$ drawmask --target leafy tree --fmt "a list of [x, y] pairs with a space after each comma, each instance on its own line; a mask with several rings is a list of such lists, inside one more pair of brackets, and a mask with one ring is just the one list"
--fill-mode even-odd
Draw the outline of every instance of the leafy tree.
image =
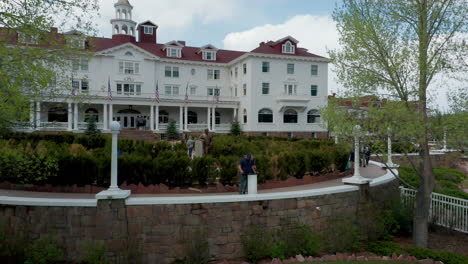
[[176, 126], [176, 122], [173, 120], [169, 120], [168, 127], [167, 126], [166, 136], [168, 140], [178, 140], [179, 138], [179, 134]]
[[[331, 59], [336, 66], [339, 79], [349, 92], [348, 96], [354, 98], [352, 107], [342, 108], [339, 103], [331, 103], [328, 109], [324, 109], [324, 117], [331, 126], [331, 130], [340, 135], [350, 135], [355, 124], [359, 124], [373, 137], [383, 139], [390, 133], [392, 137], [405, 142], [418, 144], [420, 160], [419, 164], [415, 164], [420, 180], [416, 201], [413, 231], [415, 245], [426, 247], [428, 236], [428, 218], [431, 195], [434, 185], [434, 175], [430, 159], [428, 142], [433, 128], [429, 121], [430, 113], [428, 106], [428, 88], [436, 75], [446, 72], [463, 72], [467, 65], [460, 62], [459, 58], [467, 55], [467, 47], [462, 38], [468, 32], [467, 1], [438, 0], [344, 0], [341, 6], [337, 7], [333, 15], [340, 35], [341, 48], [331, 52]], [[366, 111], [362, 111], [362, 104], [357, 99], [365, 95], [380, 95], [388, 98], [384, 105], [366, 105]]]
[[240, 128], [240, 123], [237, 121], [233, 121], [231, 125], [231, 127], [230, 131], [232, 135], [241, 135], [242, 133], [241, 126]]
[[100, 132], [97, 128], [96, 122], [96, 118], [91, 116], [87, 122], [87, 127], [85, 133], [87, 135], [92, 135], [99, 134]]
[[[70, 62], [84, 56], [88, 56], [79, 45], [76, 45], [79, 40], [86, 41], [85, 34], [90, 35], [92, 31], [92, 18], [98, 8], [96, 0], [61, 0], [55, 1], [33, 0], [0, 0], [0, 129], [10, 126], [12, 120], [28, 121], [30, 102], [37, 99], [55, 97], [60, 94], [70, 96], [71, 92], [63, 91], [64, 87], [71, 89], [70, 75], [72, 71]], [[64, 35], [50, 29], [55, 26], [61, 29], [76, 30], [74, 34]]]

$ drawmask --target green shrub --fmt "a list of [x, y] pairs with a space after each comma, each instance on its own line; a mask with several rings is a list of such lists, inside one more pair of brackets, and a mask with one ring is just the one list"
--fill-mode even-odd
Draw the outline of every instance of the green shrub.
[[155, 167], [155, 163], [152, 158], [148, 155], [130, 154], [124, 154], [119, 157], [118, 166], [119, 175], [124, 175], [124, 177], [119, 177], [120, 182], [118, 183], [121, 184], [125, 180], [129, 184], [134, 184], [138, 185], [140, 183], [147, 185], [151, 182], [157, 184], [161, 182], [161, 178], [154, 177], [156, 171]]
[[3, 150], [0, 154], [0, 179], [4, 181], [9, 181], [13, 183], [28, 184], [41, 184], [47, 182], [58, 175], [58, 161], [53, 157], [45, 155], [40, 155], [28, 153], [20, 152], [14, 149], [10, 150]]
[[257, 226], [251, 226], [246, 229], [244, 233], [241, 234], [241, 241], [244, 253], [244, 255], [250, 262], [255, 263], [259, 260], [267, 256], [268, 256], [271, 241], [269, 232], [265, 232], [264, 228]]
[[26, 259], [25, 264], [45, 264], [56, 263], [64, 260], [64, 253], [62, 249], [58, 247], [60, 242], [56, 236], [46, 236], [36, 240], [25, 252]]
[[190, 163], [190, 159], [185, 152], [163, 151], [152, 161], [155, 163], [151, 181], [155, 183], [159, 180], [162, 180], [162, 184], [163, 183], [170, 186], [186, 186], [191, 184], [189, 174], [188, 167]]
[[237, 179], [238, 169], [237, 167], [238, 163], [238, 159], [237, 157], [229, 156], [220, 156], [218, 160], [221, 167], [220, 172], [220, 182], [224, 185], [228, 184], [231, 185], [236, 183]]
[[289, 177], [303, 178], [306, 171], [306, 159], [307, 157], [305, 153], [301, 152], [285, 152], [280, 154], [279, 161], [280, 176], [283, 180]]
[[181, 259], [175, 261], [175, 263], [180, 264], [206, 264], [210, 261], [209, 246], [206, 234], [207, 233], [203, 231], [198, 229], [192, 233], [186, 236], [184, 240], [186, 242], [185, 247], [185, 257]]
[[264, 155], [260, 155], [253, 158], [255, 158], [255, 164], [257, 169], [258, 175], [258, 181], [259, 183], [263, 183], [267, 180], [269, 180], [273, 179], [273, 170], [272, 157], [270, 156]]
[[313, 151], [307, 152], [307, 169], [311, 172], [327, 172], [331, 166], [332, 162], [331, 154], [327, 151], [319, 150], [315, 150]]
[[176, 122], [173, 120], [169, 120], [168, 126], [166, 132], [166, 136], [168, 140], [178, 140], [179, 138], [179, 134], [178, 130], [176, 126]]
[[288, 257], [293, 257], [300, 254], [305, 255], [317, 255], [319, 248], [318, 237], [315, 235], [310, 227], [304, 224], [296, 223], [291, 226], [286, 226], [281, 228], [280, 232], [280, 236], [286, 245], [285, 256]]
[[323, 241], [323, 249], [328, 252], [332, 253], [339, 252], [354, 252], [360, 249], [362, 241], [360, 231], [354, 220], [352, 216], [348, 215], [342, 217], [328, 220], [327, 227], [323, 234], [322, 233], [321, 241]]
[[468, 257], [461, 254], [454, 253], [446, 251], [441, 251], [433, 250], [425, 248], [417, 247], [411, 247], [406, 249], [407, 252], [411, 255], [419, 259], [425, 259], [427, 258], [442, 262], [445, 264], [464, 264], [468, 263]]
[[365, 248], [367, 251], [372, 252], [380, 256], [389, 256], [393, 254], [394, 253], [398, 255], [405, 253], [405, 248], [400, 245], [396, 243], [388, 241], [374, 241], [376, 242], [371, 242], [366, 244]]
[[83, 261], [87, 264], [106, 264], [110, 263], [106, 256], [106, 246], [105, 242], [93, 242], [89, 241], [85, 244]]
[[209, 179], [214, 179], [216, 174], [216, 170], [215, 161], [211, 156], [204, 156], [202, 157], [197, 157], [193, 158], [192, 163], [191, 161], [192, 175], [193, 179], [197, 181], [199, 185], [204, 186], [207, 184]]
[[242, 129], [241, 131], [240, 123], [237, 121], [233, 121], [235, 122], [232, 122], [230, 131], [232, 135], [237, 136], [238, 136], [242, 134]]

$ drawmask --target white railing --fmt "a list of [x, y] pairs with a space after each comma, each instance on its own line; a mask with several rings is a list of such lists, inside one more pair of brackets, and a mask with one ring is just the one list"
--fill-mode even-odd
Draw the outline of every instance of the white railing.
[[[432, 193], [432, 198], [430, 212], [430, 219], [434, 224], [448, 228], [465, 233], [468, 233], [468, 200], [463, 199], [445, 195], [437, 193]], [[400, 187], [401, 199], [404, 205], [414, 205], [417, 191], [409, 188]]]
[[[88, 126], [88, 122], [78, 122], [78, 129], [82, 130], [86, 130]], [[96, 128], [100, 130], [104, 129], [103, 128], [103, 123], [101, 122], [96, 122]]]
[[40, 125], [40, 129], [43, 130], [67, 130], [68, 127], [68, 123], [66, 122], [41, 122]]
[[208, 125], [205, 123], [199, 123], [195, 124], [188, 124], [188, 129], [191, 131], [201, 131], [208, 128]]

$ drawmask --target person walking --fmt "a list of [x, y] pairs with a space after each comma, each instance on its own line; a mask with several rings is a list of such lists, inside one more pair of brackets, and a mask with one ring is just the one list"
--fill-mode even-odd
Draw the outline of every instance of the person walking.
[[247, 187], [247, 178], [249, 174], [256, 173], [256, 167], [253, 159], [251, 154], [250, 153], [243, 156], [245, 157], [240, 160], [238, 167], [238, 169], [241, 174], [241, 180], [239, 188], [239, 194], [245, 194]]
[[188, 151], [188, 155], [191, 160], [193, 157], [193, 152], [195, 145], [195, 141], [193, 136], [191, 136], [187, 142]]
[[369, 146], [366, 146], [365, 148], [365, 152], [364, 154], [365, 158], [365, 162], [366, 166], [368, 166], [371, 154], [371, 151]]

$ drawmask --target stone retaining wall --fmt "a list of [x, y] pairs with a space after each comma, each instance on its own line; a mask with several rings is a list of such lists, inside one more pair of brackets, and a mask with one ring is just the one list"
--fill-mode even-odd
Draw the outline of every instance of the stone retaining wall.
[[382, 201], [399, 193], [397, 181], [395, 180], [378, 186], [362, 188], [358, 191], [331, 194], [302, 198], [240, 202], [188, 204], [126, 205], [124, 200], [99, 200], [97, 207], [61, 207], [0, 205], [0, 223], [8, 232], [13, 233], [26, 229], [31, 240], [57, 231], [60, 237], [68, 259], [77, 260], [82, 255], [84, 246], [87, 241], [105, 241], [111, 257], [115, 258], [131, 251], [142, 256], [143, 263], [169, 263], [179, 257], [183, 257], [189, 241], [193, 240], [197, 230], [205, 231], [205, 235], [200, 239], [207, 238], [209, 245], [210, 253], [219, 259], [229, 259], [243, 256], [240, 235], [250, 225], [258, 225], [270, 227], [290, 224], [298, 221], [310, 225], [317, 233], [326, 230], [328, 218], [353, 213], [357, 213], [370, 201]]
[[[431, 161], [433, 167], [456, 167], [458, 162], [461, 158], [461, 154], [458, 152], [449, 152], [451, 153], [439, 154], [431, 155]], [[406, 156], [402, 155], [392, 156], [392, 161], [397, 164], [401, 166], [411, 166], [411, 162], [417, 167], [418, 167], [421, 159], [420, 159], [419, 155], [410, 155]], [[378, 162], [382, 162], [382, 157], [374, 157], [373, 155], [372, 159]], [[386, 156], [385, 159], [386, 161]]]

